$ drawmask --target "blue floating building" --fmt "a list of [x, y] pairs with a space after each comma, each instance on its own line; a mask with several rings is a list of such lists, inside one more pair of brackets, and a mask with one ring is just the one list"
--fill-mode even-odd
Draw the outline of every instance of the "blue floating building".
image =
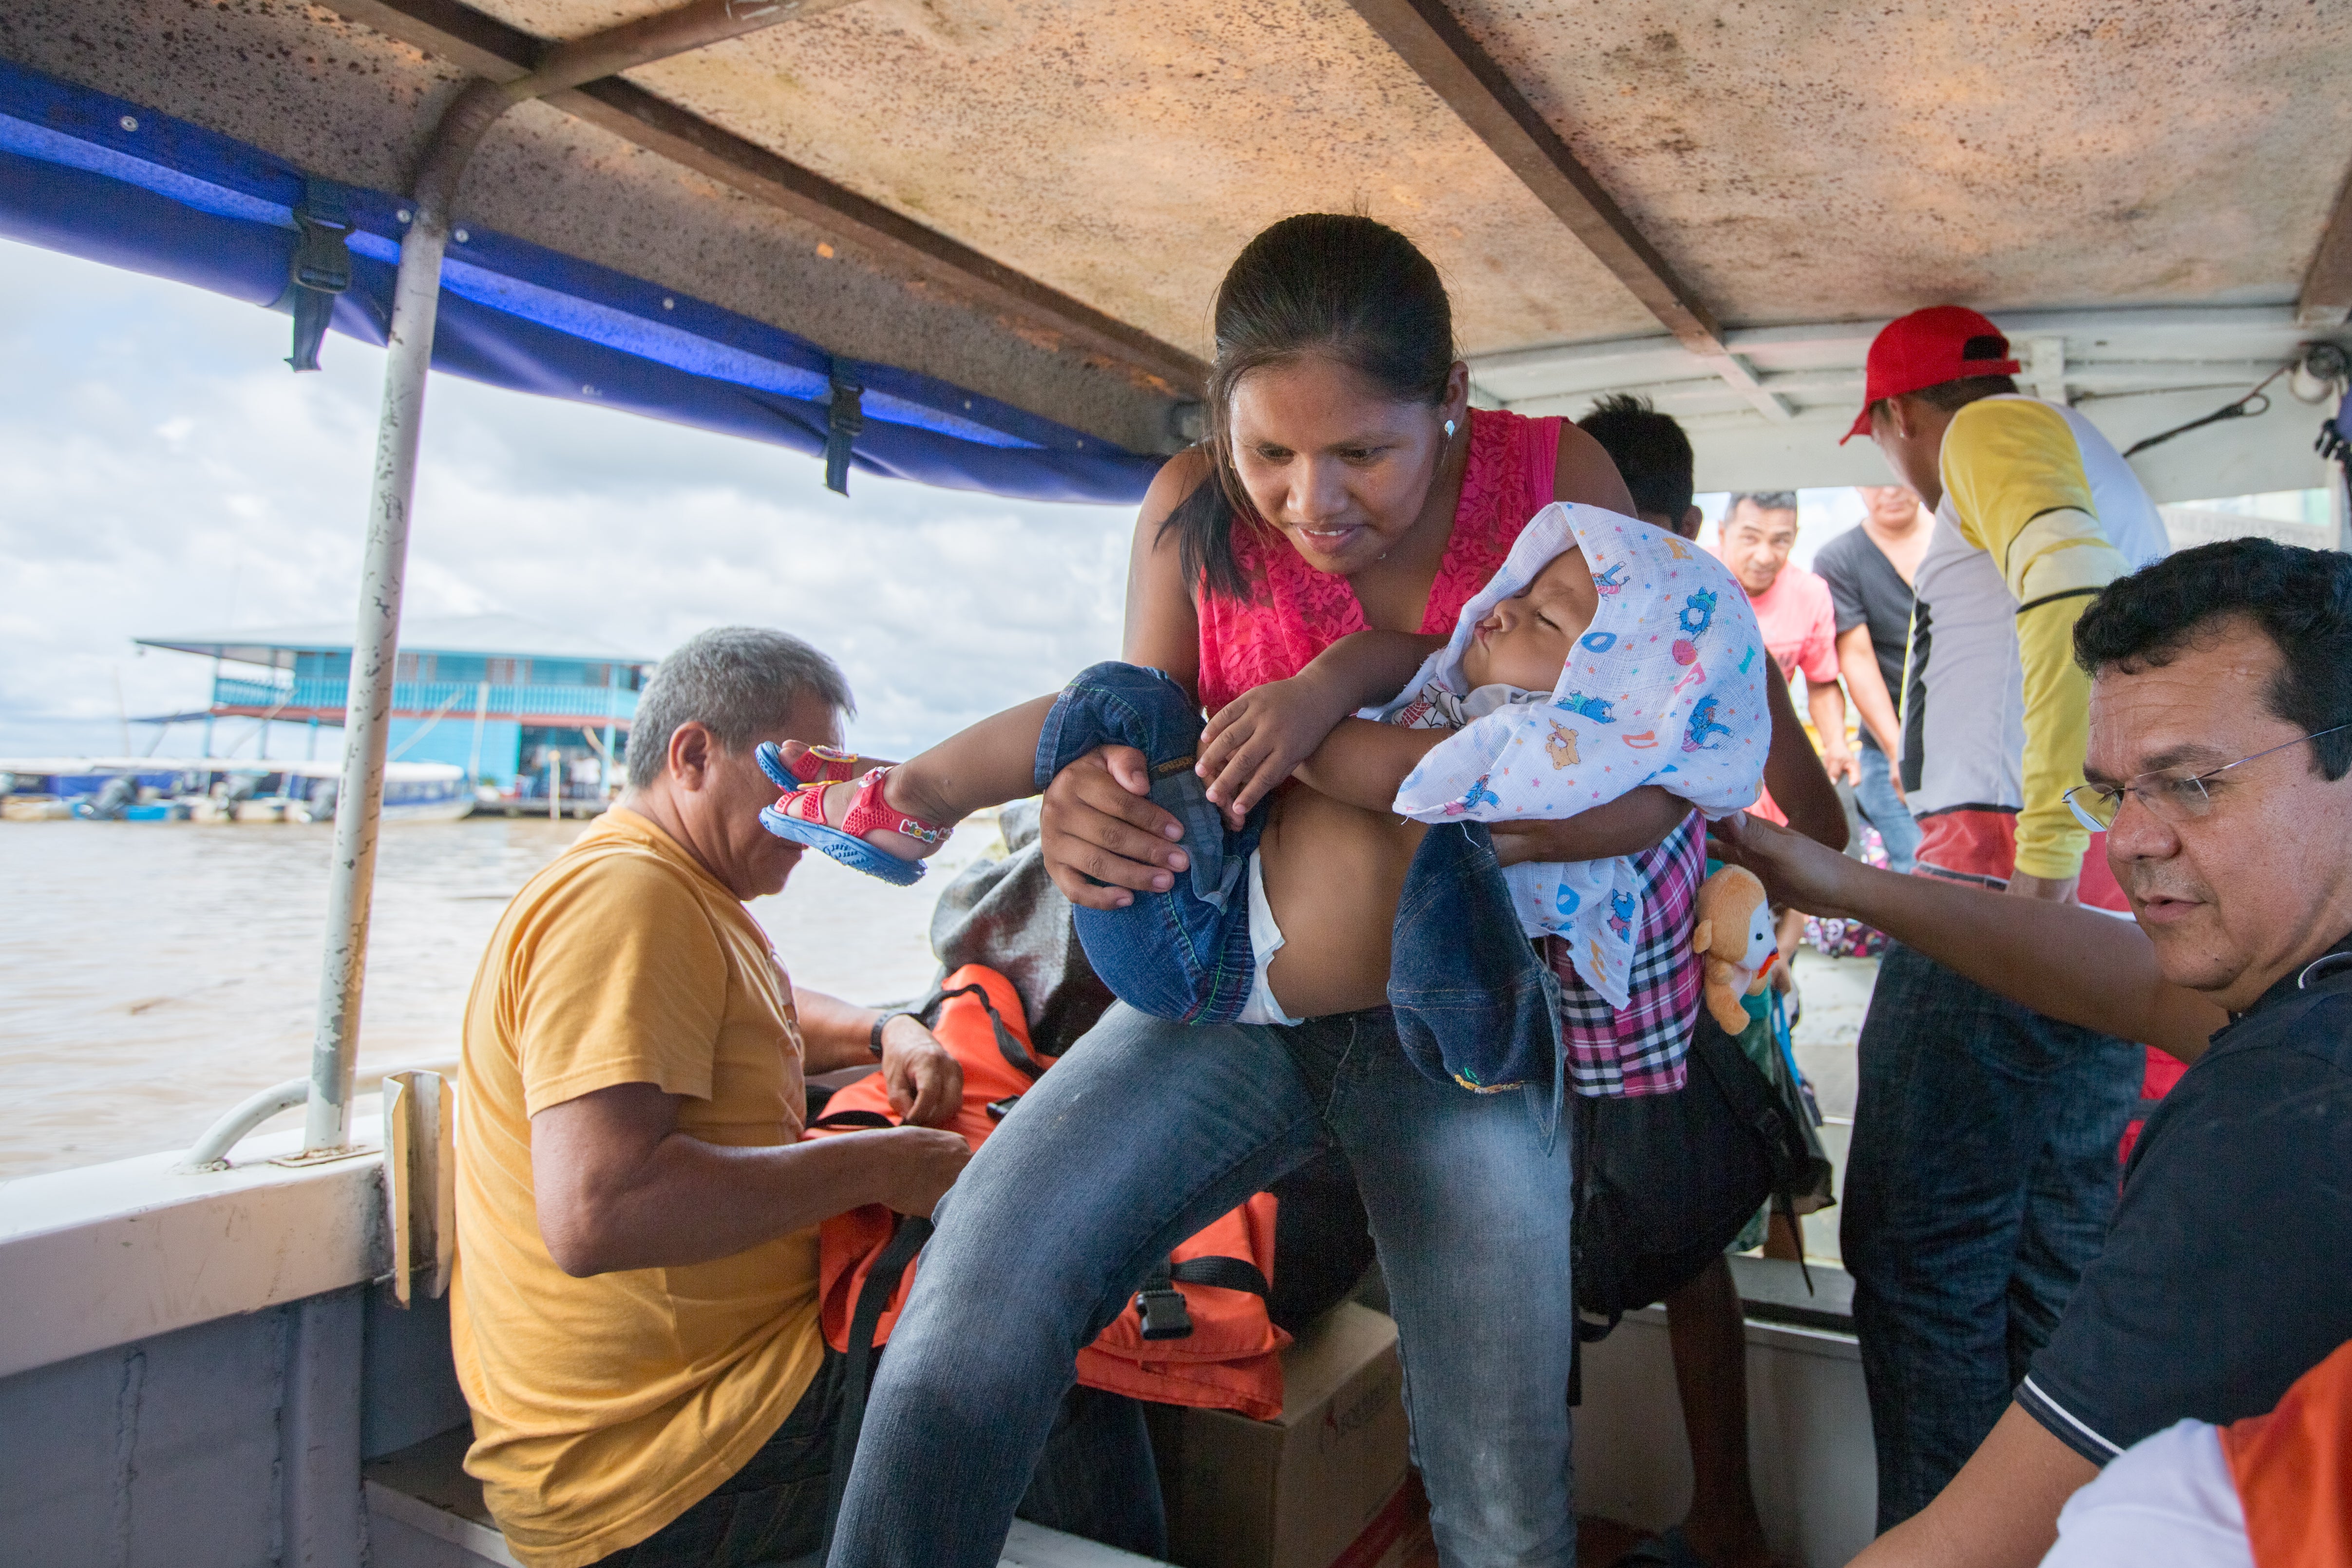
[[[402, 628], [387, 755], [401, 761], [456, 763], [472, 778], [508, 789], [533, 785], [555, 761], [569, 779], [589, 771], [578, 764], [623, 757], [640, 688], [655, 660], [619, 650], [585, 634], [551, 628], [515, 615], [405, 619]], [[308, 727], [307, 750], [316, 753], [318, 727], [344, 724], [352, 651], [352, 625], [344, 622], [137, 638], [142, 646], [211, 657], [215, 664], [206, 731], [218, 719], [236, 717]]]

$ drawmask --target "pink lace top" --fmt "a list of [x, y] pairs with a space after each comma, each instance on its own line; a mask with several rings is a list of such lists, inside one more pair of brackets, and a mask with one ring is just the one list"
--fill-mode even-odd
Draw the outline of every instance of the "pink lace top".
[[[1368, 629], [1363, 612], [1348, 580], [1311, 569], [1278, 532], [1236, 524], [1234, 550], [1245, 578], [1258, 585], [1257, 596], [1248, 603], [1201, 592], [1199, 693], [1204, 710], [1212, 715], [1241, 694], [1266, 682], [1291, 677], [1338, 638]], [[1529, 518], [1553, 499], [1560, 422], [1473, 409], [1469, 413], [1469, 448], [1455, 522], [1418, 629], [1426, 635], [1449, 633], [1464, 604], [1493, 576]]]

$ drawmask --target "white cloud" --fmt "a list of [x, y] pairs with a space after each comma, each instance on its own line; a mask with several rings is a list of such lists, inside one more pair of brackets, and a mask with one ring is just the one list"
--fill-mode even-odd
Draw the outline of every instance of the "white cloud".
[[[522, 397], [445, 376], [431, 386], [405, 604], [412, 615], [509, 611], [655, 655], [703, 626], [737, 621], [778, 625], [807, 637], [842, 661], [861, 703], [855, 737], [878, 751], [919, 746], [1002, 706], [1053, 688], [1080, 666], [1116, 653], [1131, 517], [1125, 509], [1016, 502], [853, 476], [849, 500], [824, 492], [817, 462], [785, 451], [588, 406]], [[331, 337], [315, 376], [286, 371], [286, 319], [200, 291], [0, 241], [0, 754], [117, 748], [116, 679], [133, 716], [202, 706], [209, 667], [189, 655], [134, 652], [130, 638], [180, 630], [341, 619], [353, 611], [382, 364], [380, 350]]]

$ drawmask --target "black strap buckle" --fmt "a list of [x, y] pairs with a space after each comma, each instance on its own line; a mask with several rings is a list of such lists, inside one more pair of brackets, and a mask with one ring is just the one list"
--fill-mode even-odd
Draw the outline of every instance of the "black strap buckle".
[[289, 283], [279, 304], [290, 308], [295, 321], [289, 365], [297, 371], [320, 370], [318, 353], [332, 314], [334, 298], [351, 288], [354, 274], [346, 239], [352, 226], [341, 189], [330, 182], [313, 178], [307, 181], [302, 203], [291, 211], [299, 235], [289, 266]]
[[847, 478], [855, 441], [863, 432], [862, 402], [863, 388], [855, 367], [846, 360], [835, 360], [832, 364], [825, 451], [825, 488], [839, 494], [847, 495]]
[[1141, 1321], [1141, 1338], [1148, 1342], [1190, 1337], [1193, 1330], [1183, 1295], [1164, 1278], [1148, 1285], [1134, 1298]]
[[1150, 1272], [1134, 1299], [1140, 1321], [1140, 1338], [1147, 1342], [1189, 1337], [1194, 1330], [1183, 1296], [1172, 1281], [1170, 1260], [1163, 1259]]

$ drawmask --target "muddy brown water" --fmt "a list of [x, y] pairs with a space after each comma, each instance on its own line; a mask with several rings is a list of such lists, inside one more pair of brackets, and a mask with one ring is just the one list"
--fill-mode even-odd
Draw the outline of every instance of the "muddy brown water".
[[[223, 1112], [252, 1092], [307, 1072], [320, 964], [331, 830], [284, 824], [197, 825], [62, 821], [0, 824], [0, 1180], [188, 1145]], [[455, 1061], [463, 1007], [481, 951], [510, 895], [583, 829], [579, 822], [492, 819], [387, 825], [379, 854], [362, 1034], [361, 1093], [385, 1070]], [[986, 828], [960, 834], [923, 883], [899, 890], [809, 854], [783, 894], [751, 904], [797, 983], [871, 1003], [914, 996], [933, 973], [926, 932], [938, 889], [994, 836]], [[298, 1124], [293, 1112], [271, 1126]]]

